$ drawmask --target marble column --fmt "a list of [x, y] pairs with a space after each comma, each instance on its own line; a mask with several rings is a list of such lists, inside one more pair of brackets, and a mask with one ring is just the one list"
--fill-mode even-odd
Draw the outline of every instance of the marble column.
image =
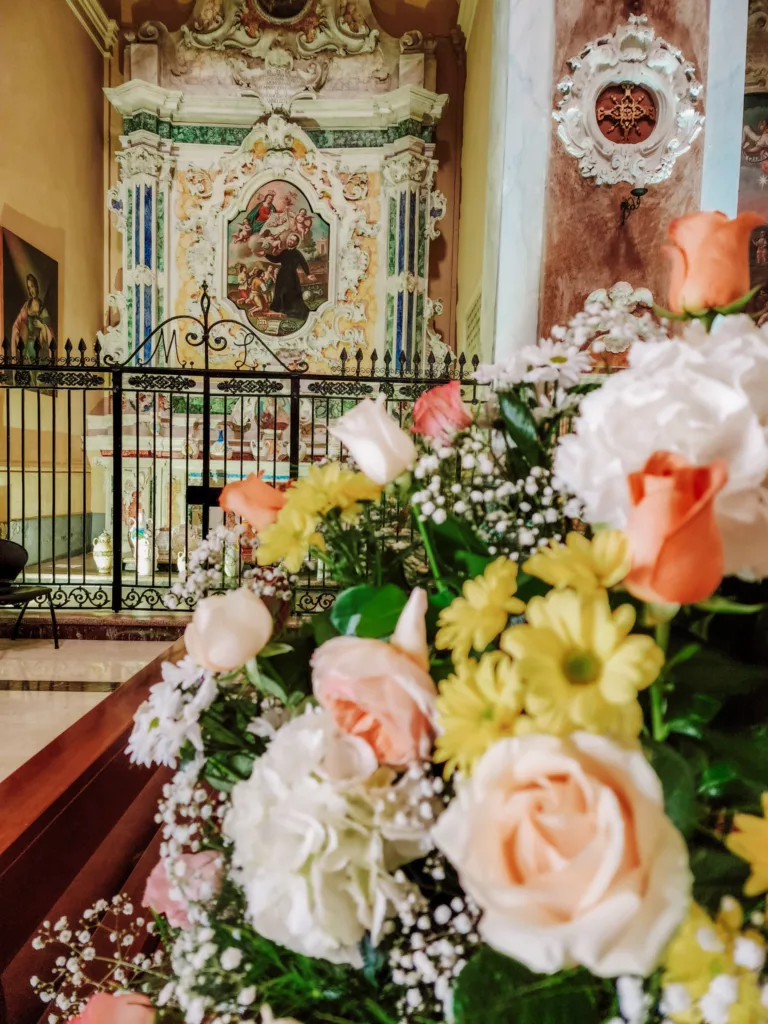
[[701, 204], [703, 210], [719, 210], [731, 217], [736, 215], [738, 207], [747, 44], [748, 0], [710, 0], [710, 21], [706, 102], [706, 116]]
[[[174, 159], [170, 156], [168, 143], [147, 132], [140, 132], [130, 136], [117, 158], [121, 168], [120, 197], [124, 215], [123, 269], [126, 312], [125, 336], [128, 354], [137, 363], [148, 364], [154, 347], [154, 341], [146, 340], [165, 316], [166, 298], [167, 235], [165, 227]], [[152, 362], [162, 362], [163, 354], [161, 350]]]
[[555, 37], [555, 0], [495, 0], [488, 172], [481, 328], [483, 338], [494, 338], [494, 360], [503, 359], [513, 351], [538, 341], [539, 297], [544, 248], [545, 205], [552, 124], [552, 85]]
[[428, 295], [429, 241], [437, 236], [435, 225], [445, 212], [445, 199], [441, 193], [432, 190], [437, 163], [432, 157], [433, 146], [413, 137], [405, 137], [390, 146], [384, 158], [383, 171], [388, 230], [387, 265], [386, 347], [396, 366], [402, 355], [409, 363], [417, 354], [423, 365], [426, 354], [428, 335], [432, 339], [428, 316], [432, 308]]

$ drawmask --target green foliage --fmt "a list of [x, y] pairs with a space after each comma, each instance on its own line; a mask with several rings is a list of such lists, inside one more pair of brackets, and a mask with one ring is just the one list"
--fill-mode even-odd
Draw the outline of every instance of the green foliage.
[[694, 878], [694, 899], [712, 913], [716, 913], [724, 896], [740, 895], [749, 873], [749, 867], [745, 862], [735, 857], [722, 845], [708, 844], [698, 846], [691, 851], [690, 867]]
[[340, 635], [353, 635], [369, 638], [382, 638], [390, 636], [395, 628], [399, 617], [408, 599], [408, 595], [400, 588], [391, 583], [381, 587], [365, 585], [353, 587], [342, 592], [337, 598], [330, 612], [330, 622]]
[[541, 465], [545, 461], [537, 430], [537, 426], [530, 409], [529, 404], [522, 392], [513, 392], [509, 391], [498, 394], [499, 411], [508, 435], [514, 446], [509, 453], [511, 468], [517, 476], [525, 476], [531, 467]]
[[693, 771], [688, 761], [668, 743], [661, 743], [648, 739], [644, 745], [646, 756], [659, 777], [663, 787], [666, 813], [683, 835], [689, 837], [697, 824], [698, 812], [696, 801], [696, 782]]
[[534, 974], [520, 964], [487, 947], [483, 947], [474, 956], [459, 976], [454, 995], [454, 1010], [457, 1024], [537, 1024], [601, 1024], [607, 1017], [610, 1004], [606, 983], [593, 977], [585, 970], [568, 970], [552, 976]]

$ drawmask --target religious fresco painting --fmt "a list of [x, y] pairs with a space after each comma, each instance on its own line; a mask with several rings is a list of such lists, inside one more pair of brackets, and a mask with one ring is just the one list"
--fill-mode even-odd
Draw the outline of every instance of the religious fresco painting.
[[330, 226], [312, 207], [306, 195], [290, 181], [274, 180], [266, 183], [255, 192], [246, 209], [231, 222], [228, 229], [227, 293], [230, 300], [245, 313], [250, 323], [259, 331], [267, 335], [288, 336], [300, 330], [311, 313], [328, 300], [330, 260]]
[[3, 337], [10, 341], [15, 355], [21, 346], [25, 359], [43, 361], [49, 356], [50, 344], [58, 334], [58, 262], [6, 229], [2, 229], [2, 281]]
[[[745, 94], [742, 136], [741, 163], [739, 194], [739, 210], [753, 210], [764, 215], [768, 223], [768, 93]], [[752, 303], [752, 311], [758, 314], [758, 323], [768, 323], [768, 228], [756, 228], [752, 236], [750, 260], [752, 287], [763, 286]]]

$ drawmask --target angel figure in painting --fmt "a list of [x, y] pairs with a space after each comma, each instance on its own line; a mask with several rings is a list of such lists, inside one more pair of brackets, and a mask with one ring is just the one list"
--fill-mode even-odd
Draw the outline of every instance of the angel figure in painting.
[[759, 124], [757, 132], [747, 124], [743, 125], [742, 150], [746, 155], [763, 157], [768, 150], [768, 121], [762, 120]]
[[37, 277], [30, 273], [26, 278], [27, 298], [14, 322], [12, 332], [12, 344], [15, 350], [21, 341], [25, 359], [34, 360], [38, 354], [48, 355], [46, 350], [54, 339], [54, 335], [51, 325], [51, 317], [40, 296], [40, 289]]
[[266, 258], [274, 264], [279, 265], [271, 307], [271, 311], [281, 313], [287, 317], [302, 320], [306, 319], [310, 311], [304, 300], [299, 272], [303, 273], [307, 281], [314, 281], [315, 277], [310, 271], [307, 261], [299, 249], [300, 238], [298, 234], [290, 233], [285, 240], [286, 248], [274, 255], [267, 254]]
[[761, 266], [768, 266], [768, 235], [765, 231], [761, 231], [757, 237], [752, 242], [756, 252], [756, 263]]

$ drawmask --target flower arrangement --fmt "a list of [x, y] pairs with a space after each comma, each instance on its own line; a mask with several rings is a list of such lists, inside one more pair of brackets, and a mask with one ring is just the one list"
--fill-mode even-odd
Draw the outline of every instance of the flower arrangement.
[[[136, 717], [128, 752], [135, 761], [176, 767], [159, 809], [164, 841], [139, 912], [119, 896], [85, 911], [80, 922], [45, 923], [34, 944], [57, 954], [52, 979], [32, 981], [50, 1008], [49, 1024], [297, 1024], [493, 1024], [574, 1021], [598, 1024], [760, 1024], [768, 1021], [766, 893], [768, 886], [768, 757], [765, 577], [768, 573], [766, 387], [768, 334], [732, 308], [734, 287], [706, 246], [729, 244], [747, 221], [711, 236], [699, 215], [672, 228], [688, 262], [685, 294], [707, 295], [679, 338], [649, 337], [631, 348], [628, 368], [596, 383], [579, 345], [563, 337], [482, 374], [495, 388], [487, 409], [465, 409], [458, 381], [425, 392], [404, 427], [379, 403], [364, 401], [333, 426], [357, 467], [319, 466], [279, 498], [260, 480], [229, 486], [223, 500], [259, 533], [258, 561], [296, 572], [307, 557], [323, 559], [342, 586], [333, 606], [301, 630], [285, 634], [262, 596], [249, 587], [201, 600], [187, 629], [187, 657], [169, 666]], [[382, 505], [401, 515], [397, 546], [377, 560], [372, 553], [386, 528]], [[689, 299], [674, 293], [671, 304], [683, 312]], [[742, 276], [747, 244], [733, 270]]]

